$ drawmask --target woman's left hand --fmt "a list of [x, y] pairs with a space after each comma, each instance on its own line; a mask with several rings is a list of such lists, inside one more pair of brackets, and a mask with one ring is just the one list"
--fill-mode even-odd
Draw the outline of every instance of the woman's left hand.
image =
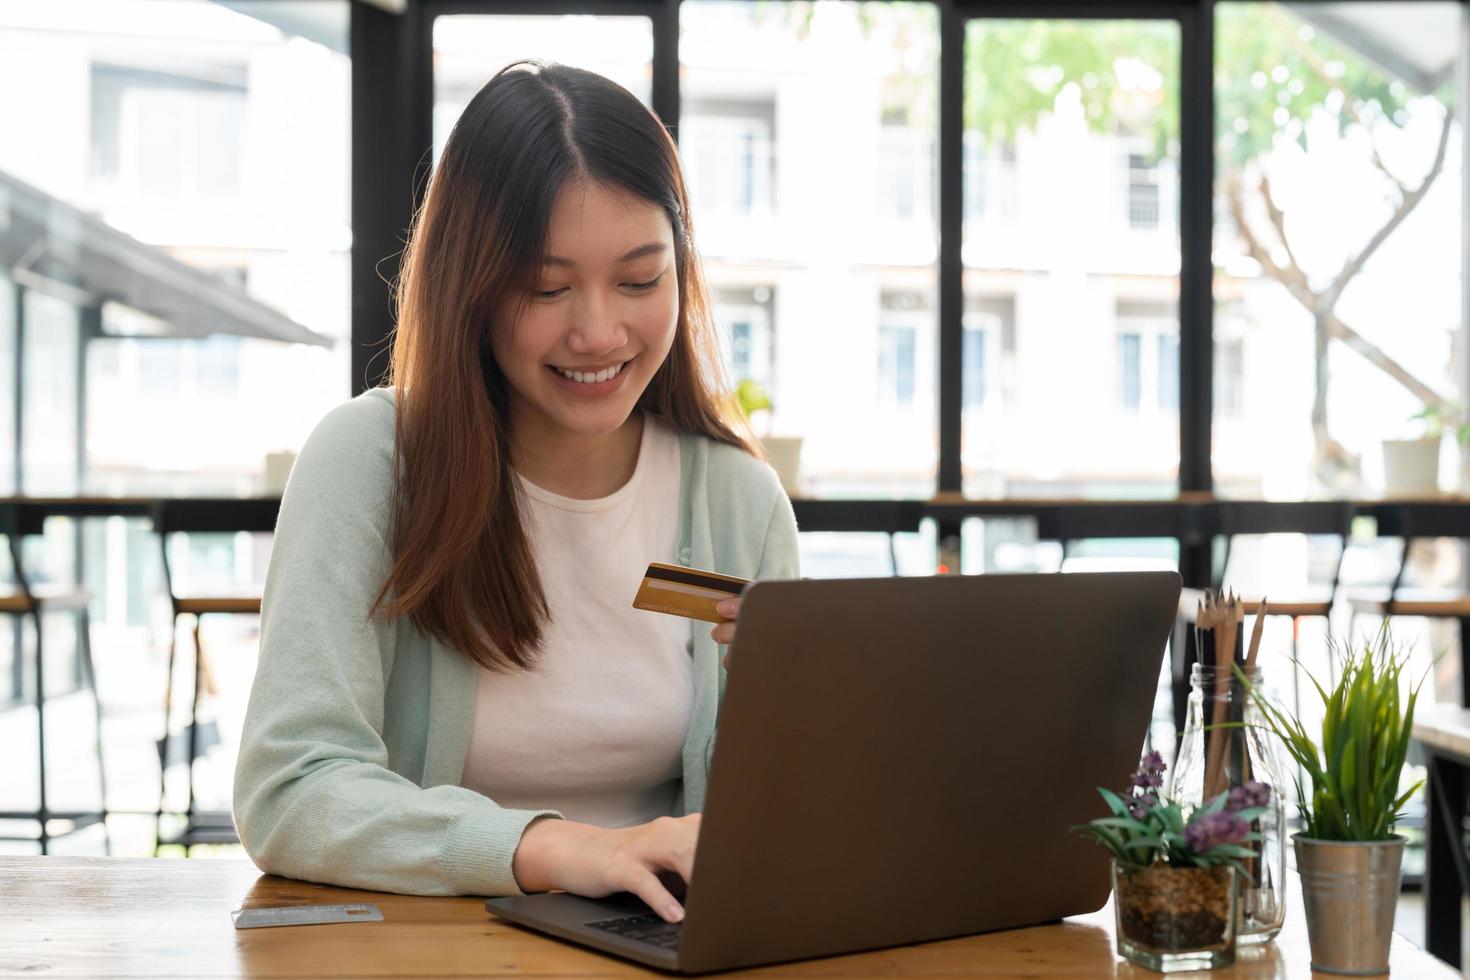
[[739, 597], [721, 600], [716, 606], [716, 610], [720, 615], [725, 617], [726, 621], [716, 625], [711, 632], [711, 637], [717, 644], [728, 645], [733, 642], [741, 600]]

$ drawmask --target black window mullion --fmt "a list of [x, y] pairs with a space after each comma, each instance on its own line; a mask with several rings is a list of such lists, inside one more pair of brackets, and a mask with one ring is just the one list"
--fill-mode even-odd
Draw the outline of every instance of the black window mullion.
[[1181, 15], [1180, 128], [1181, 145], [1179, 217], [1181, 256], [1178, 320], [1180, 332], [1179, 419], [1180, 450], [1179, 488], [1187, 493], [1212, 491], [1213, 334], [1212, 257], [1213, 218], [1214, 60], [1214, 23], [1213, 0], [1201, 0]]
[[[963, 324], [964, 295], [962, 247], [963, 225], [963, 163], [965, 19], [953, 0], [940, 0], [939, 130], [938, 393], [938, 458], [937, 489], [941, 494], [962, 492]], [[940, 527], [940, 540], [959, 534], [958, 523], [953, 528]]]
[[679, 59], [679, 39], [680, 33], [679, 14], [680, 0], [663, 0], [659, 9], [653, 16], [652, 108], [676, 139], [680, 112]]
[[403, 239], [414, 213], [417, 166], [432, 144], [432, 84], [427, 16], [416, 3], [399, 15], [359, 2], [349, 6], [349, 51], [351, 59], [351, 223], [353, 238], [350, 255], [351, 337], [351, 392], [353, 397], [380, 383], [387, 366], [394, 315], [388, 282], [396, 280]]

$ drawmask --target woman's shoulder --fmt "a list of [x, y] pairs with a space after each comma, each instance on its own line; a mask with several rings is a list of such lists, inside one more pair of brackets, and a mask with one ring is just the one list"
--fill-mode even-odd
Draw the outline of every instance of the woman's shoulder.
[[698, 434], [681, 432], [682, 440], [691, 457], [691, 463], [704, 469], [707, 486], [751, 502], [773, 502], [783, 493], [778, 477], [768, 464], [739, 447]]
[[365, 450], [384, 449], [391, 451], [395, 437], [395, 423], [396, 405], [394, 393], [391, 388], [373, 388], [334, 407], [320, 420], [308, 439], [307, 445], [322, 450], [361, 452]]
[[390, 472], [395, 439], [395, 400], [391, 389], [376, 387], [332, 408], [317, 424], [306, 441], [295, 468], [305, 467], [319, 473], [360, 480], [372, 474], [386, 475]]

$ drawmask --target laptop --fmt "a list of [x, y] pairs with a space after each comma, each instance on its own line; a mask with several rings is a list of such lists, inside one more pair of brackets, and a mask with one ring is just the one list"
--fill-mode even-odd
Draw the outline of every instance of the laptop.
[[1182, 581], [1176, 572], [1149, 572], [761, 581], [747, 589], [734, 643], [684, 922], [669, 925], [629, 893], [595, 901], [559, 892], [489, 899], [486, 909], [505, 920], [664, 970], [697, 973], [866, 950], [1042, 923], [1099, 909], [1111, 891], [1106, 852], [1069, 829], [1104, 812], [1095, 787], [1122, 787], [1140, 756]]

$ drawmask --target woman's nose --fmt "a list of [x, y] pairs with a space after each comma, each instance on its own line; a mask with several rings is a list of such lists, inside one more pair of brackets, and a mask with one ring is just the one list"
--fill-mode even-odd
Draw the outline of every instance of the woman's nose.
[[573, 311], [573, 320], [568, 341], [569, 348], [576, 353], [600, 353], [617, 349], [626, 343], [626, 330], [617, 317], [616, 306], [609, 298], [584, 292], [581, 302], [575, 305]]

